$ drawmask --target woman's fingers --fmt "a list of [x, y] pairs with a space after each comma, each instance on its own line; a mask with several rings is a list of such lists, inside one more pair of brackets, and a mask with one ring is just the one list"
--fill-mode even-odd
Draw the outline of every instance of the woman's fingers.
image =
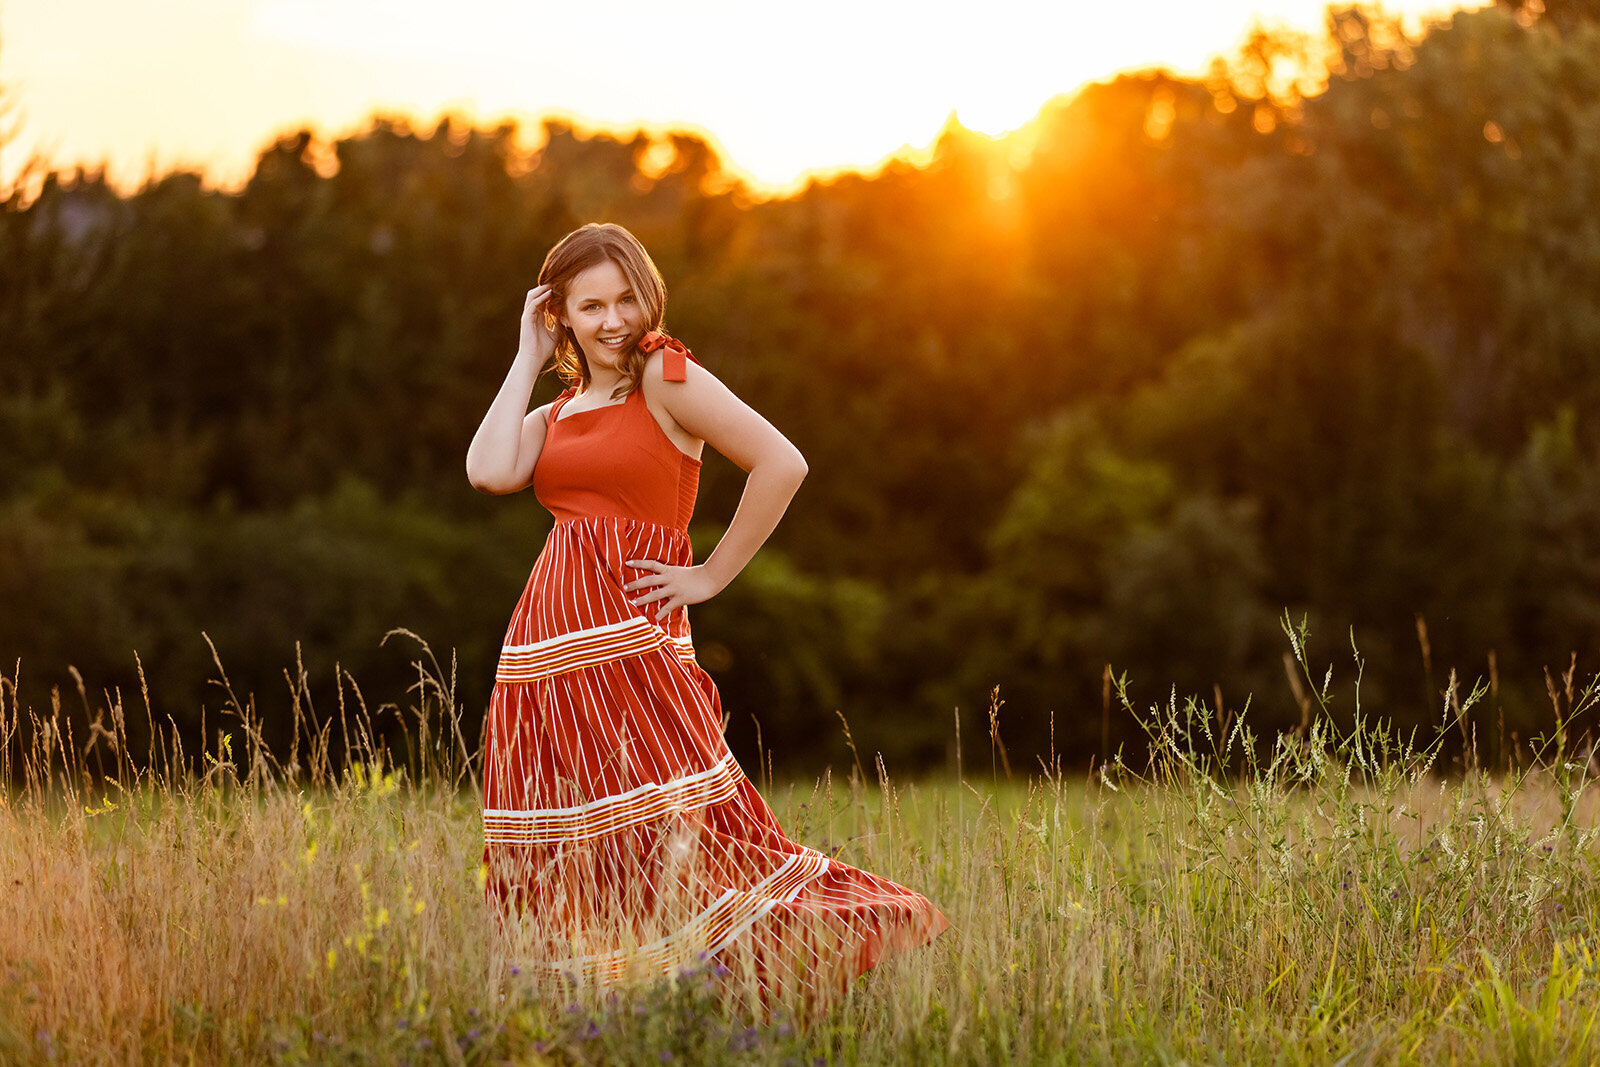
[[668, 595], [664, 591], [659, 594], [661, 601], [655, 615], [656, 622], [663, 620], [679, 606], [681, 598], [675, 595]]
[[673, 568], [654, 560], [628, 560], [626, 566], [651, 572], [625, 584], [623, 588], [627, 591], [646, 590], [643, 594], [630, 600], [635, 606], [642, 607], [662, 602], [655, 616], [656, 621], [662, 621], [686, 602], [681, 592], [670, 588], [684, 568]]
[[632, 568], [652, 572], [623, 585], [625, 590], [630, 590], [651, 585], [657, 585], [667, 580], [667, 566], [657, 561], [649, 560], [628, 560], [625, 565]]
[[643, 593], [632, 601], [636, 604], [640, 604], [652, 602], [662, 598], [674, 595], [673, 589], [669, 588], [665, 578], [655, 580], [652, 588], [644, 588]]
[[652, 602], [670, 594], [665, 589], [655, 588], [665, 586], [669, 579], [665, 566], [657, 561], [647, 560], [628, 560], [626, 566], [651, 572], [624, 584], [623, 589], [628, 592], [644, 589], [653, 591], [632, 600], [637, 607]]
[[551, 291], [549, 286], [539, 286], [527, 292], [524, 308], [525, 317], [531, 317], [543, 307], [548, 301]]
[[527, 291], [524, 308], [520, 322], [520, 350], [539, 357], [541, 368], [550, 357], [556, 337], [545, 322], [545, 318], [552, 289], [549, 285], [541, 285]]

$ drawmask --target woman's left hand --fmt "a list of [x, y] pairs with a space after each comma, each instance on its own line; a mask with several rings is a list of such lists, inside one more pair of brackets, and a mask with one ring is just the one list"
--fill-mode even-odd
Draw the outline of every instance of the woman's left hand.
[[677, 567], [650, 560], [629, 560], [627, 566], [651, 572], [624, 585], [624, 591], [649, 590], [642, 595], [631, 599], [636, 607], [660, 602], [661, 606], [655, 617], [657, 622], [663, 621], [674, 611], [681, 607], [706, 601], [720, 591], [714, 579], [705, 572], [702, 566]]

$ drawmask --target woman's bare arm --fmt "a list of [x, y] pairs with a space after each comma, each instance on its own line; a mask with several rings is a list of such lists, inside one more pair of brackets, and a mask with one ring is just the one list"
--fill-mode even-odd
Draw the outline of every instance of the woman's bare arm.
[[658, 621], [679, 607], [707, 600], [726, 587], [751, 559], [774, 530], [806, 474], [809, 467], [796, 447], [763, 417], [741, 401], [710, 372], [690, 361], [685, 383], [662, 382], [659, 360], [653, 360], [646, 372], [647, 399], [655, 399], [681, 427], [702, 440], [749, 473], [745, 488], [729, 528], [710, 556], [699, 566], [682, 568], [639, 559], [628, 564], [652, 572], [624, 586], [626, 590], [648, 590], [633, 601], [637, 605], [659, 603]]
[[544, 308], [549, 296], [549, 287], [541, 286], [529, 291], [522, 314], [519, 349], [506, 377], [473, 438], [466, 456], [466, 475], [473, 486], [484, 493], [499, 494], [517, 492], [528, 485], [547, 433], [549, 404], [529, 413], [527, 407], [536, 379], [554, 352], [556, 338], [544, 324]]

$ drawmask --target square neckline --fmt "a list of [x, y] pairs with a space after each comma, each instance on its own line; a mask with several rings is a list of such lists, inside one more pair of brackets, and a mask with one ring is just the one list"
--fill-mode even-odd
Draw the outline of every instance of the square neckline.
[[588, 408], [581, 408], [569, 413], [565, 413], [569, 401], [576, 398], [577, 394], [570, 393], [560, 398], [560, 407], [552, 412], [552, 423], [558, 423], [569, 417], [574, 417], [591, 412], [596, 412], [626, 405], [639, 390], [635, 389], [619, 401], [614, 401]]
[[[569, 418], [589, 413], [624, 407], [637, 395], [643, 403], [643, 388], [636, 388], [620, 401], [615, 401], [590, 408], [579, 409], [568, 414], [563, 414], [569, 401], [575, 398], [577, 394], [569, 392], [559, 397], [552, 411], [549, 425], [553, 427]], [[683, 450], [667, 433], [646, 406], [645, 415], [663, 442], [672, 448], [680, 457], [697, 466], [703, 466], [703, 460]]]

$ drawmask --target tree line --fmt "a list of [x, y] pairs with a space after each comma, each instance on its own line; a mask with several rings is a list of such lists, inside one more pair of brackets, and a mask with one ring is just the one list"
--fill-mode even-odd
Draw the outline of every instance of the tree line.
[[[516, 127], [376, 117], [363, 132], [329, 141], [303, 130], [277, 138], [233, 192], [179, 170], [122, 193], [94, 172], [52, 173], [7, 191], [0, 218], [0, 656], [23, 704], [48, 709], [51, 690], [137, 693], [136, 652], [156, 715], [192, 732], [221, 706], [208, 634], [234, 686], [272, 714], [302, 670], [324, 709], [343, 696], [402, 703], [417, 654], [408, 629], [449, 659], [469, 722], [481, 720], [502, 631], [550, 521], [531, 497], [480, 498], [462, 475], [464, 449], [514, 350], [517, 309], [551, 243], [586, 220], [620, 221], [646, 242], [669, 283], [667, 327], [803, 450], [813, 471], [769, 546], [723, 595], [691, 611], [702, 661], [719, 681], [735, 746], [750, 756], [758, 733], [780, 767], [847, 759], [838, 711], [861, 749], [906, 768], [945, 766], [957, 723], [976, 746], [994, 703], [1012, 762], [1051, 752], [1078, 762], [1139, 740], [1136, 723], [1105, 708], [1111, 678], [1125, 675], [1136, 703], [1198, 693], [1221, 716], [1248, 706], [1259, 731], [1295, 725], [1301, 705], [1284, 675], [1282, 618], [1310, 619], [1316, 661], [1362, 681], [1362, 707], [1407, 729], [1448, 716], [1450, 672], [1491, 690], [1458, 724], [1461, 743], [1496, 761], [1549, 723], [1569, 664], [1593, 670], [1600, 629], [1600, 202], [1600, 25], [1584, 2], [1461, 12], [1415, 36], [1369, 9], [1330, 9], [1325, 40], [1262, 29], [1203, 77], [1130, 73], [1048, 103], [1029, 127], [994, 141], [950, 123], [925, 165], [902, 161], [763, 199], [741, 185], [708, 142], [690, 133], [586, 135], [550, 120], [531, 149]], [[709, 461], [692, 538], [703, 557], [732, 513], [743, 476], [728, 462]]]

